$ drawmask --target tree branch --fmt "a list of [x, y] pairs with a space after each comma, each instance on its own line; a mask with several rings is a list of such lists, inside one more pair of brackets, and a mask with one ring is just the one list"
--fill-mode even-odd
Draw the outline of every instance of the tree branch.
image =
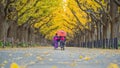
[[112, 0], [119, 6], [120, 6], [120, 0]]
[[36, 6], [39, 1], [40, 0], [37, 0], [32, 7], [27, 9], [17, 17], [20, 18], [21, 17], [31, 9]]
[[18, 12], [20, 12], [30, 1], [31, 0], [27, 0], [27, 2], [22, 6], [23, 7], [19, 9]]

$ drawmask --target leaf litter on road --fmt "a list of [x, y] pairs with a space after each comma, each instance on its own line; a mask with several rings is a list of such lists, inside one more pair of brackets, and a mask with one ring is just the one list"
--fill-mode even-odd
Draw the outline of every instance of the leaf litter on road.
[[41, 56], [37, 56], [36, 59], [40, 61], [44, 60], [43, 59]]
[[[24, 62], [24, 60], [23, 60], [25, 56], [25, 60], [27, 57], [27, 61], [25, 61], [26, 64], [28, 62], [29, 64], [27, 65], [32, 64], [36, 64], [36, 58], [38, 62], [39, 60], [41, 64], [43, 63], [47, 65], [46, 62], [46, 60], [53, 62], [54, 62], [54, 58], [55, 60], [55, 61], [59, 59], [61, 60], [57, 62], [61, 64], [65, 64], [68, 65], [68, 64], [73, 67], [77, 66], [79, 65], [79, 61], [81, 61], [80, 64], [81, 62], [84, 63], [84, 61], [89, 63], [88, 59], [89, 60], [93, 60], [91, 61], [97, 64], [99, 64], [97, 63], [103, 64], [103, 61], [105, 64], [105, 60], [103, 59], [110, 59], [110, 61], [117, 63], [120, 61], [116, 59], [111, 60], [112, 57], [116, 58], [116, 56], [119, 57], [120, 55], [116, 50], [115, 52], [112, 50], [102, 50], [102, 51], [98, 49], [98, 50], [91, 49], [85, 50], [87, 49], [80, 49], [84, 51], [80, 51], [75, 49], [75, 51], [73, 48], [73, 52], [70, 50], [66, 50], [61, 52], [60, 50], [57, 50], [53, 52], [54, 51], [49, 51], [49, 50], [41, 52], [41, 50], [34, 51], [30, 51], [29, 48], [27, 52], [27, 50], [24, 50], [25, 52], [20, 52], [20, 55], [19, 55], [16, 53], [20, 51], [17, 50], [17, 51], [13, 53], [12, 51], [12, 53], [8, 53], [7, 57], [8, 56], [11, 58], [9, 59], [14, 59], [14, 61], [16, 61], [20, 63], [22, 61]], [[1, 61], [3, 62], [3, 68], [7, 62], [10, 63], [8, 62], [10, 61], [6, 60]], [[71, 62], [71, 60], [76, 60], [73, 62]], [[26, 67], [23, 65], [21, 65], [21, 67]], [[22, 53], [23, 56], [21, 57], [20, 58], [21, 54]], [[29, 56], [31, 58], [32, 58], [32, 60], [31, 59], [30, 59], [29, 61]], [[118, 67], [114, 65], [112, 65], [115, 67]], [[17, 60], [21, 60], [20, 62]], [[43, 61], [44, 59], [45, 61], [45, 62]], [[1, 67], [2, 65], [2, 64], [0, 65]], [[14, 55], [17, 54], [16, 56]], [[63, 60], [66, 59], [68, 60]], [[66, 58], [67, 57], [69, 58]]]

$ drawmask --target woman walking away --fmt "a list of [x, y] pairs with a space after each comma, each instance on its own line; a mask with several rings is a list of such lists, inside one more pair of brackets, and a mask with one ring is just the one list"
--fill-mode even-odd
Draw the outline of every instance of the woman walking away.
[[60, 44], [61, 50], [62, 50], [66, 49], [64, 48], [66, 39], [65, 36], [61, 36], [60, 39]]
[[57, 32], [56, 34], [53, 38], [54, 49], [58, 48], [58, 39]]

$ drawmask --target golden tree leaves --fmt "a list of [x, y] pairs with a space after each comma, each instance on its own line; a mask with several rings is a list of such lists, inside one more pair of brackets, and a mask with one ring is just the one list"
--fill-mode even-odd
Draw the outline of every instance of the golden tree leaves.
[[[102, 7], [98, 4], [98, 3], [93, 0], [80, 0], [80, 1], [76, 0], [63, 0], [63, 2], [61, 2], [61, 6], [58, 7], [57, 10], [53, 11], [53, 16], [54, 16], [52, 21], [51, 21], [53, 24], [48, 30], [47, 29], [47, 27], [41, 30], [44, 31], [45, 31], [45, 32], [45, 33], [49, 33], [47, 35], [47, 37], [52, 36], [49, 38], [53, 38], [52, 37], [55, 33], [57, 30], [61, 29], [66, 31], [70, 37], [72, 37], [74, 33], [73, 31], [80, 28], [81, 29], [85, 29], [83, 28], [88, 29], [89, 29], [89, 27], [85, 25], [90, 22], [91, 22], [91, 20], [88, 15], [87, 12], [84, 11], [90, 10], [91, 11], [98, 12], [98, 9]], [[52, 31], [51, 28], [56, 27], [54, 26], [58, 27], [58, 28]], [[50, 29], [51, 31], [50, 33], [48, 32]], [[80, 8], [78, 4], [79, 3], [80, 4]], [[77, 2], [77, 1], [79, 2], [78, 3]], [[104, 2], [103, 0], [102, 2]], [[46, 31], [44, 30], [47, 30], [47, 31]]]
[[[83, 30], [84, 28], [89, 29], [89, 27], [85, 25], [90, 22], [91, 22], [91, 19], [88, 13], [90, 11], [95, 12], [99, 12], [99, 10], [101, 7], [101, 5], [100, 4], [103, 4], [103, 6], [106, 2], [103, 0], [98, 2], [102, 2], [99, 4], [99, 3], [95, 1], [97, 0], [56, 0], [58, 1], [54, 0], [49, 0], [51, 1], [47, 0], [20, 0], [16, 2], [15, 1], [16, 8], [18, 12], [18, 24], [20, 24], [20, 25], [24, 23], [29, 22], [28, 20], [32, 21], [34, 20], [35, 22], [34, 27], [39, 29], [40, 33], [42, 33], [46, 38], [51, 39], [53, 37], [57, 30], [63, 30], [67, 32], [70, 37], [73, 37], [74, 31], [79, 29]], [[31, 16], [33, 20], [30, 20], [30, 18]]]

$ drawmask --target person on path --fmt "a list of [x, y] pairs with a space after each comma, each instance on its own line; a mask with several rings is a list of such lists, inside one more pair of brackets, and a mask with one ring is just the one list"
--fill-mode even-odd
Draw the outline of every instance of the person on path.
[[59, 39], [57, 33], [56, 34], [53, 38], [53, 41], [54, 49], [58, 48], [58, 41]]
[[64, 48], [66, 39], [65, 36], [60, 36], [60, 44], [61, 50], [62, 50], [66, 49]]

